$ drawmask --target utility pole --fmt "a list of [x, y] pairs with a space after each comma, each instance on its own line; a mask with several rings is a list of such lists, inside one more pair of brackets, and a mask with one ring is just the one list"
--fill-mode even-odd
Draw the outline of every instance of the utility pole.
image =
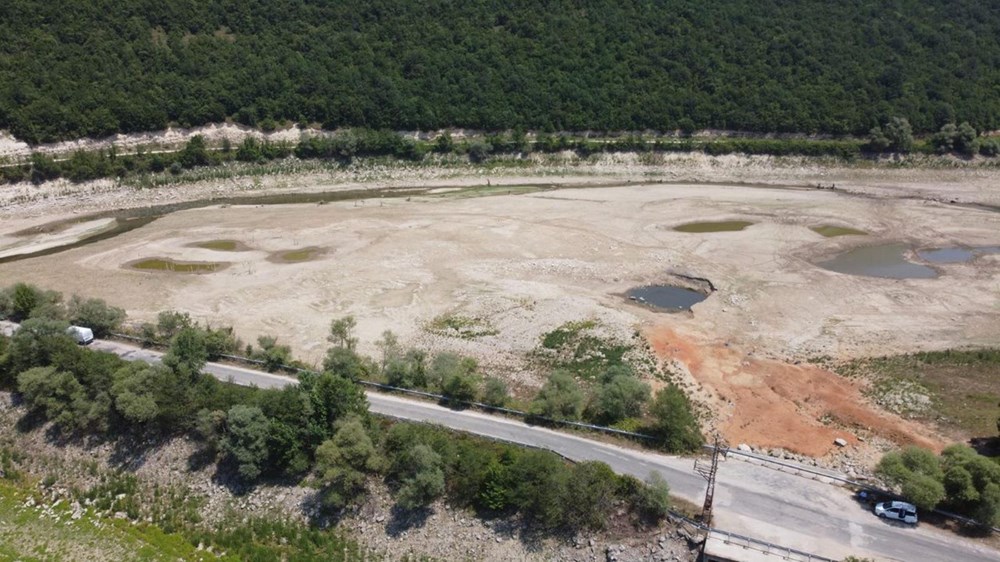
[[711, 527], [712, 523], [712, 510], [717, 471], [718, 471], [719, 457], [725, 458], [728, 452], [728, 445], [717, 432], [714, 437], [714, 445], [710, 461], [705, 459], [696, 459], [695, 464], [695, 471], [704, 477], [708, 482], [705, 499], [701, 516], [701, 522], [705, 525]]

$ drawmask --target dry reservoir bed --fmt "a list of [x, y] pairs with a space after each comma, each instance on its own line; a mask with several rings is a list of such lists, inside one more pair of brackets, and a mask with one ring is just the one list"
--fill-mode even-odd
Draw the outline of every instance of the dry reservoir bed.
[[[1000, 256], [985, 251], [966, 262], [928, 263], [914, 249], [1000, 245], [1000, 213], [919, 200], [875, 199], [827, 191], [714, 185], [639, 185], [555, 190], [466, 199], [450, 193], [364, 203], [345, 201], [332, 204], [212, 207], [177, 212], [115, 237], [53, 255], [0, 264], [0, 284], [25, 280], [60, 291], [100, 297], [127, 309], [133, 320], [152, 320], [160, 310], [177, 309], [215, 325], [233, 325], [247, 342], [269, 333], [292, 345], [298, 357], [317, 362], [324, 353], [331, 318], [354, 314], [363, 351], [374, 352], [373, 342], [388, 328], [411, 344], [472, 354], [488, 369], [526, 387], [541, 382], [523, 359], [543, 334], [569, 321], [594, 319], [625, 339], [637, 329], [645, 333], [658, 353], [707, 389], [702, 397], [720, 408], [719, 426], [730, 439], [822, 455], [844, 427], [869, 428], [899, 440], [935, 444], [935, 438], [903, 421], [870, 410], [853, 385], [823, 370], [791, 364], [816, 356], [849, 357], [997, 342]], [[933, 277], [896, 279], [837, 273], [817, 266], [856, 246], [898, 243], [905, 258], [933, 269]], [[664, 281], [670, 272], [708, 279], [717, 290], [687, 313], [661, 313], [623, 297], [629, 289]], [[477, 319], [482, 328], [475, 337], [444, 337], [426, 329], [433, 319], [449, 314]], [[741, 230], [691, 226], [700, 222], [747, 223]]]

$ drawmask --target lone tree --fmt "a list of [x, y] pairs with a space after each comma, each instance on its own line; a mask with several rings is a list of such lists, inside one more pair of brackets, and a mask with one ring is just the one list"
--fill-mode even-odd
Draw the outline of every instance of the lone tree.
[[631, 373], [614, 374], [602, 385], [597, 394], [595, 407], [594, 417], [598, 422], [606, 424], [613, 424], [627, 418], [635, 418], [641, 416], [645, 404], [649, 401], [651, 392], [649, 385], [641, 381]]
[[342, 318], [335, 319], [331, 322], [330, 333], [327, 340], [339, 347], [354, 351], [358, 340], [353, 334], [356, 326], [356, 319], [349, 315]]
[[7, 367], [11, 376], [33, 367], [52, 365], [62, 358], [63, 360], [72, 358], [79, 352], [77, 344], [66, 332], [68, 324], [61, 321], [31, 318], [23, 321], [20, 328], [11, 338], [7, 357]]
[[652, 431], [663, 440], [665, 448], [671, 452], [692, 451], [700, 447], [704, 442], [697, 419], [692, 410], [691, 404], [688, 398], [678, 386], [671, 384], [657, 392], [649, 410], [653, 420]]
[[635, 512], [644, 520], [649, 523], [657, 523], [665, 518], [668, 514], [671, 506], [669, 485], [658, 472], [653, 471], [644, 482], [630, 481], [628, 477], [623, 477], [623, 481], [631, 484], [632, 492], [630, 502]]
[[191, 138], [179, 155], [178, 160], [181, 165], [185, 168], [191, 168], [206, 165], [210, 162], [210, 158], [208, 154], [204, 137], [199, 134]]
[[402, 355], [402, 348], [397, 337], [392, 331], [387, 329], [383, 333], [381, 339], [374, 343], [380, 350], [382, 354], [380, 368], [384, 373], [389, 364], [400, 359]]
[[61, 310], [52, 310], [40, 314], [38, 309], [47, 308], [61, 308], [61, 295], [53, 291], [46, 291], [27, 283], [17, 283], [0, 292], [0, 318], [6, 317], [13, 321], [20, 322], [30, 318], [63, 319]]
[[259, 407], [243, 405], [235, 405], [228, 411], [226, 432], [222, 440], [222, 450], [235, 461], [239, 476], [246, 481], [254, 481], [260, 474], [268, 455], [267, 443], [269, 424], [267, 417]]
[[73, 295], [67, 305], [69, 320], [72, 324], [84, 326], [92, 329], [95, 336], [99, 338], [104, 337], [119, 327], [127, 315], [122, 308], [110, 306], [102, 299], [91, 298], [86, 300], [77, 295]]
[[274, 372], [291, 362], [292, 356], [290, 347], [286, 345], [281, 345], [277, 343], [277, 339], [272, 336], [265, 335], [258, 337], [258, 344], [260, 351], [254, 354], [253, 357], [264, 362], [265, 369], [269, 372]]
[[357, 380], [365, 378], [370, 371], [368, 363], [364, 358], [353, 350], [348, 348], [337, 346], [329, 348], [323, 362], [323, 370], [352, 380]]
[[322, 499], [324, 504], [337, 509], [342, 508], [354, 501], [364, 492], [366, 475], [382, 468], [383, 462], [359, 418], [351, 416], [337, 422], [334, 437], [323, 442], [316, 451], [316, 470], [323, 486]]
[[175, 311], [163, 311], [158, 314], [156, 328], [162, 338], [171, 339], [183, 328], [191, 327], [193, 323], [188, 313], [183, 313]]
[[114, 373], [111, 391], [115, 409], [127, 420], [134, 423], [144, 423], [152, 421], [159, 415], [159, 406], [157, 402], [157, 391], [162, 379], [171, 373], [164, 373], [165, 367], [151, 365], [140, 361], [129, 363]]
[[573, 501], [566, 502], [564, 516], [566, 524], [572, 528], [603, 529], [607, 523], [607, 519], [615, 504], [616, 492], [620, 484], [620, 479], [606, 463], [595, 461], [588, 461], [574, 465], [570, 471], [567, 488], [571, 492]]
[[574, 420], [579, 418], [583, 406], [584, 396], [581, 390], [571, 374], [565, 371], [555, 371], [550, 375], [548, 380], [539, 392], [531, 405], [530, 414], [556, 419], [563, 419]]
[[81, 408], [85, 406], [85, 389], [71, 373], [57, 370], [53, 365], [46, 367], [35, 367], [22, 372], [17, 377], [17, 388], [22, 394], [27, 405], [32, 409], [40, 412], [48, 419], [60, 426], [71, 427]]
[[[510, 396], [509, 390], [507, 385], [502, 379], [495, 377], [488, 377], [485, 381], [481, 401], [489, 406], [501, 407], [505, 406]], [[1000, 420], [998, 420], [998, 426], [1000, 426]]]
[[174, 336], [167, 352], [163, 357], [163, 364], [179, 375], [192, 379], [198, 376], [208, 359], [208, 350], [206, 346], [205, 337], [203, 332], [193, 327], [184, 327]]
[[406, 457], [407, 474], [402, 478], [397, 498], [399, 505], [405, 509], [414, 509], [428, 505], [445, 492], [445, 485], [441, 456], [427, 445], [419, 444], [414, 446], [407, 452]]

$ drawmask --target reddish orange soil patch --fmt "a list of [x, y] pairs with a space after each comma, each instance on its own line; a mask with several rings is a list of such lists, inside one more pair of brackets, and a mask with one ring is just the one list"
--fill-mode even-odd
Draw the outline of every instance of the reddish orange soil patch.
[[684, 364], [696, 381], [719, 395], [715, 402], [720, 433], [732, 444], [745, 443], [770, 448], [779, 447], [802, 454], [819, 457], [828, 453], [835, 447], [833, 440], [839, 437], [855, 444], [857, 432], [872, 433], [889, 439], [901, 445], [914, 444], [939, 450], [943, 444], [915, 424], [887, 413], [878, 412], [870, 407], [855, 384], [827, 370], [811, 365], [795, 365], [775, 360], [758, 358], [734, 348], [716, 344], [700, 344], [664, 326], [647, 330], [646, 336], [657, 355]]

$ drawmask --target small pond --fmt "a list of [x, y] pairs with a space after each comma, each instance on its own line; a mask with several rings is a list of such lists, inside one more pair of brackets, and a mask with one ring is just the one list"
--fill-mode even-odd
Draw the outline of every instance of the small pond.
[[654, 285], [634, 288], [627, 291], [626, 296], [631, 300], [659, 309], [674, 311], [690, 310], [692, 306], [705, 300], [708, 295], [692, 289], [667, 285]]
[[825, 237], [829, 238], [842, 236], [861, 235], [867, 235], [867, 232], [847, 227], [832, 225], [821, 225], [819, 226], [810, 227], [811, 230]]
[[937, 273], [933, 268], [906, 260], [905, 255], [909, 248], [903, 244], [884, 244], [884, 245], [861, 247], [844, 252], [829, 260], [819, 263], [819, 266], [831, 271], [847, 274], [896, 279], [927, 279], [937, 277]]
[[295, 263], [313, 260], [323, 253], [323, 248], [315, 247], [300, 248], [302, 249], [281, 251], [273, 253], [267, 259], [274, 263]]
[[247, 251], [249, 248], [239, 241], [235, 240], [221, 239], [223, 240], [215, 240], [193, 243], [188, 246], [193, 247], [219, 251], [234, 252]]
[[202, 262], [180, 262], [168, 259], [160, 258], [149, 258], [130, 263], [128, 266], [134, 269], [149, 271], [160, 271], [182, 273], [212, 273], [223, 269], [229, 265], [228, 263]]
[[1000, 254], [1000, 246], [982, 246], [980, 247], [948, 247], [933, 249], [923, 249], [917, 251], [917, 255], [922, 259], [928, 262], [935, 263], [965, 263], [971, 261], [978, 256], [990, 254]]
[[674, 227], [675, 231], [687, 233], [704, 233], [741, 231], [755, 223], [748, 221], [731, 220], [733, 221], [701, 222], [696, 222], [684, 224]]

